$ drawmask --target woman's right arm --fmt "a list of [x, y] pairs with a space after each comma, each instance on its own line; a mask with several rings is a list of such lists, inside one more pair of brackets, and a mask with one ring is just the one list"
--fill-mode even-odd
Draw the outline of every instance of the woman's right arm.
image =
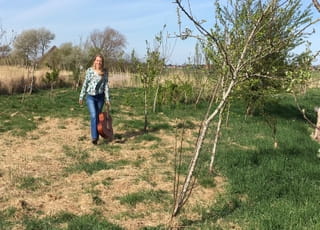
[[86, 72], [84, 81], [82, 87], [79, 98], [79, 104], [82, 104], [83, 103], [83, 99], [86, 94], [87, 89], [89, 81], [89, 76], [88, 72], [89, 74], [88, 69]]

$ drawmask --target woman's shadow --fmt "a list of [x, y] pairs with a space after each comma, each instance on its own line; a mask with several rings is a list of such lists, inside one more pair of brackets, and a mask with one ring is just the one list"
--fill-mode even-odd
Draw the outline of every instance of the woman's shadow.
[[136, 137], [142, 135], [146, 133], [144, 130], [138, 130], [136, 131], [130, 131], [123, 133], [116, 133], [114, 134], [113, 139], [112, 141], [116, 143], [124, 143], [129, 139], [133, 137]]

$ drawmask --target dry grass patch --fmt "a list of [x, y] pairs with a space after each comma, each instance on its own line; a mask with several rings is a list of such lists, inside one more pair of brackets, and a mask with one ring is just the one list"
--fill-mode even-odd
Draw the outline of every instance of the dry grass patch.
[[[43, 120], [39, 120], [38, 129], [31, 132], [25, 137], [18, 137], [8, 133], [0, 134], [0, 202], [1, 210], [14, 207], [17, 211], [17, 217], [26, 214], [41, 217], [53, 215], [62, 211], [68, 212], [78, 215], [88, 214], [98, 210], [110, 221], [127, 229], [137, 229], [147, 226], [165, 225], [169, 221], [172, 202], [174, 145], [175, 143], [174, 132], [159, 131], [153, 134], [161, 138], [157, 148], [152, 148], [150, 142], [135, 142], [135, 137], [128, 138], [124, 143], [98, 141], [98, 146], [93, 146], [90, 141], [88, 124], [79, 119], [59, 119], [47, 117]], [[198, 214], [194, 211], [194, 207], [205, 206], [214, 201], [217, 195], [223, 191], [224, 179], [216, 176], [215, 181], [217, 187], [210, 189], [197, 186], [185, 210], [182, 215], [192, 218], [199, 218]], [[103, 162], [114, 167], [95, 171], [91, 174], [81, 171], [69, 172], [65, 169], [83, 162], [93, 163], [97, 161]], [[122, 200], [133, 195], [146, 195], [146, 199], [131, 206]], [[36, 183], [36, 187], [28, 187], [28, 184], [21, 184], [21, 180], [26, 183]], [[125, 130], [118, 130], [115, 126], [115, 132], [124, 135]], [[155, 156], [160, 154], [167, 156], [161, 160]], [[124, 164], [116, 165], [120, 161], [125, 162]], [[196, 138], [191, 135], [191, 139]]]

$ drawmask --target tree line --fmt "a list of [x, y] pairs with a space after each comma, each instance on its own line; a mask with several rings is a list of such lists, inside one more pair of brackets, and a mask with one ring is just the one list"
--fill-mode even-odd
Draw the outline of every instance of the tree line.
[[126, 37], [118, 31], [112, 28], [108, 27], [102, 30], [94, 29], [84, 41], [79, 40], [79, 44], [73, 44], [70, 42], [63, 43], [58, 47], [52, 44], [55, 38], [55, 34], [45, 28], [23, 30], [20, 34], [15, 34], [14, 31], [7, 31], [0, 25], [0, 64], [12, 65], [31, 66], [41, 67], [42, 66], [48, 66], [53, 69], [60, 69], [74, 71], [78, 71], [78, 69], [85, 68], [90, 65], [91, 59], [96, 53], [100, 53], [105, 56], [107, 66], [111, 67], [119, 71], [123, 71], [126, 69], [130, 68], [131, 58], [136, 54], [133, 50], [131, 55], [127, 55], [124, 51], [127, 41]]

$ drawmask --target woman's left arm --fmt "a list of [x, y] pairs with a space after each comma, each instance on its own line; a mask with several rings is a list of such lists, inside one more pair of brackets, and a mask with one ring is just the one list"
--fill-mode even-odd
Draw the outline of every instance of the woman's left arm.
[[108, 103], [110, 102], [109, 91], [109, 84], [108, 77], [108, 73], [106, 73], [105, 79], [106, 77], [105, 83], [105, 87], [104, 91], [105, 97], [105, 102]]

